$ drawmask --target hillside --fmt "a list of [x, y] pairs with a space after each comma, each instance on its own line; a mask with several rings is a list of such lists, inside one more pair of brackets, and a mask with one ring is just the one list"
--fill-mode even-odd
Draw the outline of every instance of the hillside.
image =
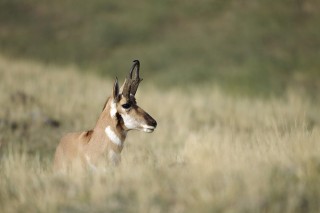
[[188, 87], [192, 85], [217, 84], [225, 90], [235, 94], [284, 95], [288, 88], [294, 87], [312, 97], [317, 97], [320, 83], [320, 51], [320, 2], [315, 0], [287, 0], [271, 2], [267, 0], [241, 1], [234, 0], [220, 1], [205, 0], [197, 1], [151, 1], [139, 0], [132, 4], [122, 0], [117, 1], [93, 0], [89, 1], [69, 0], [46, 1], [30, 0], [0, 0], [0, 53], [10, 57], [26, 58], [52, 64], [63, 64], [72, 65], [111, 77], [116, 74], [123, 77], [127, 71], [127, 62], [137, 58], [142, 61], [145, 75], [163, 88], [179, 86]]

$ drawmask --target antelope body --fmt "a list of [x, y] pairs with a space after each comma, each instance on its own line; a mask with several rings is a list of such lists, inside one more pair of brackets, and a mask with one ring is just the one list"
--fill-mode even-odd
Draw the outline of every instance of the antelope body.
[[70, 133], [62, 137], [59, 144], [56, 149], [54, 160], [54, 171], [64, 171], [75, 168], [87, 168], [95, 170], [101, 165], [101, 166], [105, 165], [105, 158], [108, 158], [110, 163], [113, 165], [117, 165], [121, 160], [120, 154], [122, 150], [128, 131], [135, 129], [136, 130], [141, 130], [145, 132], [153, 132], [157, 125], [157, 122], [147, 113], [137, 105], [135, 95], [140, 82], [142, 81], [139, 76], [140, 63], [136, 59], [121, 89], [119, 89], [118, 81], [116, 78], [113, 88], [112, 96], [108, 98], [101, 114], [97, 122], [95, 127], [91, 130], [83, 132]]

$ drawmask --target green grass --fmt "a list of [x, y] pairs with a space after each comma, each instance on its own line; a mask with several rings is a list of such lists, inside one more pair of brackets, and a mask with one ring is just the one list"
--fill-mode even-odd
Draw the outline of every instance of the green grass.
[[[283, 97], [274, 97], [267, 99], [229, 96], [216, 86], [195, 87], [187, 91], [180, 88], [162, 90], [155, 86], [153, 81], [147, 78], [141, 83], [137, 95], [137, 102], [159, 122], [155, 133], [129, 132], [122, 154], [122, 164], [118, 167], [107, 167], [107, 172], [102, 172], [83, 174], [71, 173], [67, 175], [54, 174], [51, 169], [53, 153], [61, 136], [67, 132], [85, 130], [93, 127], [107, 97], [111, 94], [112, 80], [99, 78], [91, 74], [79, 74], [77, 68], [47, 65], [25, 61], [11, 60], [1, 57], [0, 62], [0, 113], [0, 212], [282, 212], [320, 212], [320, 155], [320, 121], [318, 105], [302, 93], [294, 89], [288, 90]], [[52, 124], [52, 120], [59, 122], [59, 126]]]
[[320, 76], [319, 51], [320, 45], [319, 14], [320, 6], [317, 1], [289, 0], [271, 2], [267, 0], [244, 1], [211, 1], [207, 0], [195, 1], [145, 1], [141, 0], [130, 3], [126, 1], [105, 1], [99, 0], [87, 1], [71, 0], [67, 1], [11, 0], [0, 0], [0, 43], [1, 53], [8, 56], [34, 59], [48, 63], [70, 64], [111, 77], [118, 75], [123, 78], [132, 60], [137, 58], [141, 60], [145, 77], [152, 78], [161, 88], [207, 84], [217, 84], [225, 90], [237, 94], [272, 95], [276, 94], [283, 95], [288, 87], [297, 87], [313, 97], [317, 97]]

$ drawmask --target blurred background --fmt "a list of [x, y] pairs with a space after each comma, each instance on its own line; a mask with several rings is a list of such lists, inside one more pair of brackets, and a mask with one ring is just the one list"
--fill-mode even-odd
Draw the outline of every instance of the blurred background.
[[[320, 110], [320, 0], [137, 0], [133, 1], [115, 0], [0, 0], [0, 212], [224, 212], [320, 212]], [[83, 177], [76, 175], [66, 176], [52, 175], [52, 159], [60, 138], [68, 132], [89, 130], [94, 126], [107, 98], [110, 94], [115, 75], [123, 81], [135, 58], [141, 60], [141, 77], [145, 79], [137, 94], [138, 103], [158, 121], [156, 132], [147, 135], [137, 131], [129, 134], [123, 150], [121, 168], [106, 167], [106, 172], [89, 173]]]
[[162, 88], [187, 87], [216, 84], [231, 94], [239, 94], [259, 96], [281, 95], [289, 88], [294, 88], [316, 98], [320, 85], [320, 0], [284, 0], [280, 1], [260, 0], [176, 0], [146, 1], [142, 0], [130, 1], [93, 0], [89, 1], [81, 0], [0, 0], [0, 54], [6, 57], [32, 60], [48, 64], [74, 65], [84, 72], [95, 72], [102, 76], [123, 78], [130, 67], [132, 59], [140, 59], [142, 64], [142, 76]]

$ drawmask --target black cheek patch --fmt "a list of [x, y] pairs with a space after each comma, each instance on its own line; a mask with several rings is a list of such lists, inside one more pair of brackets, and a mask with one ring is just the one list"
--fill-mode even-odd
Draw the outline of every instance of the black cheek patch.
[[116, 115], [116, 117], [118, 121], [123, 120], [121, 115], [117, 112]]
[[117, 112], [116, 115], [117, 122], [116, 126], [119, 126], [120, 124], [120, 126], [124, 124], [122, 116]]

